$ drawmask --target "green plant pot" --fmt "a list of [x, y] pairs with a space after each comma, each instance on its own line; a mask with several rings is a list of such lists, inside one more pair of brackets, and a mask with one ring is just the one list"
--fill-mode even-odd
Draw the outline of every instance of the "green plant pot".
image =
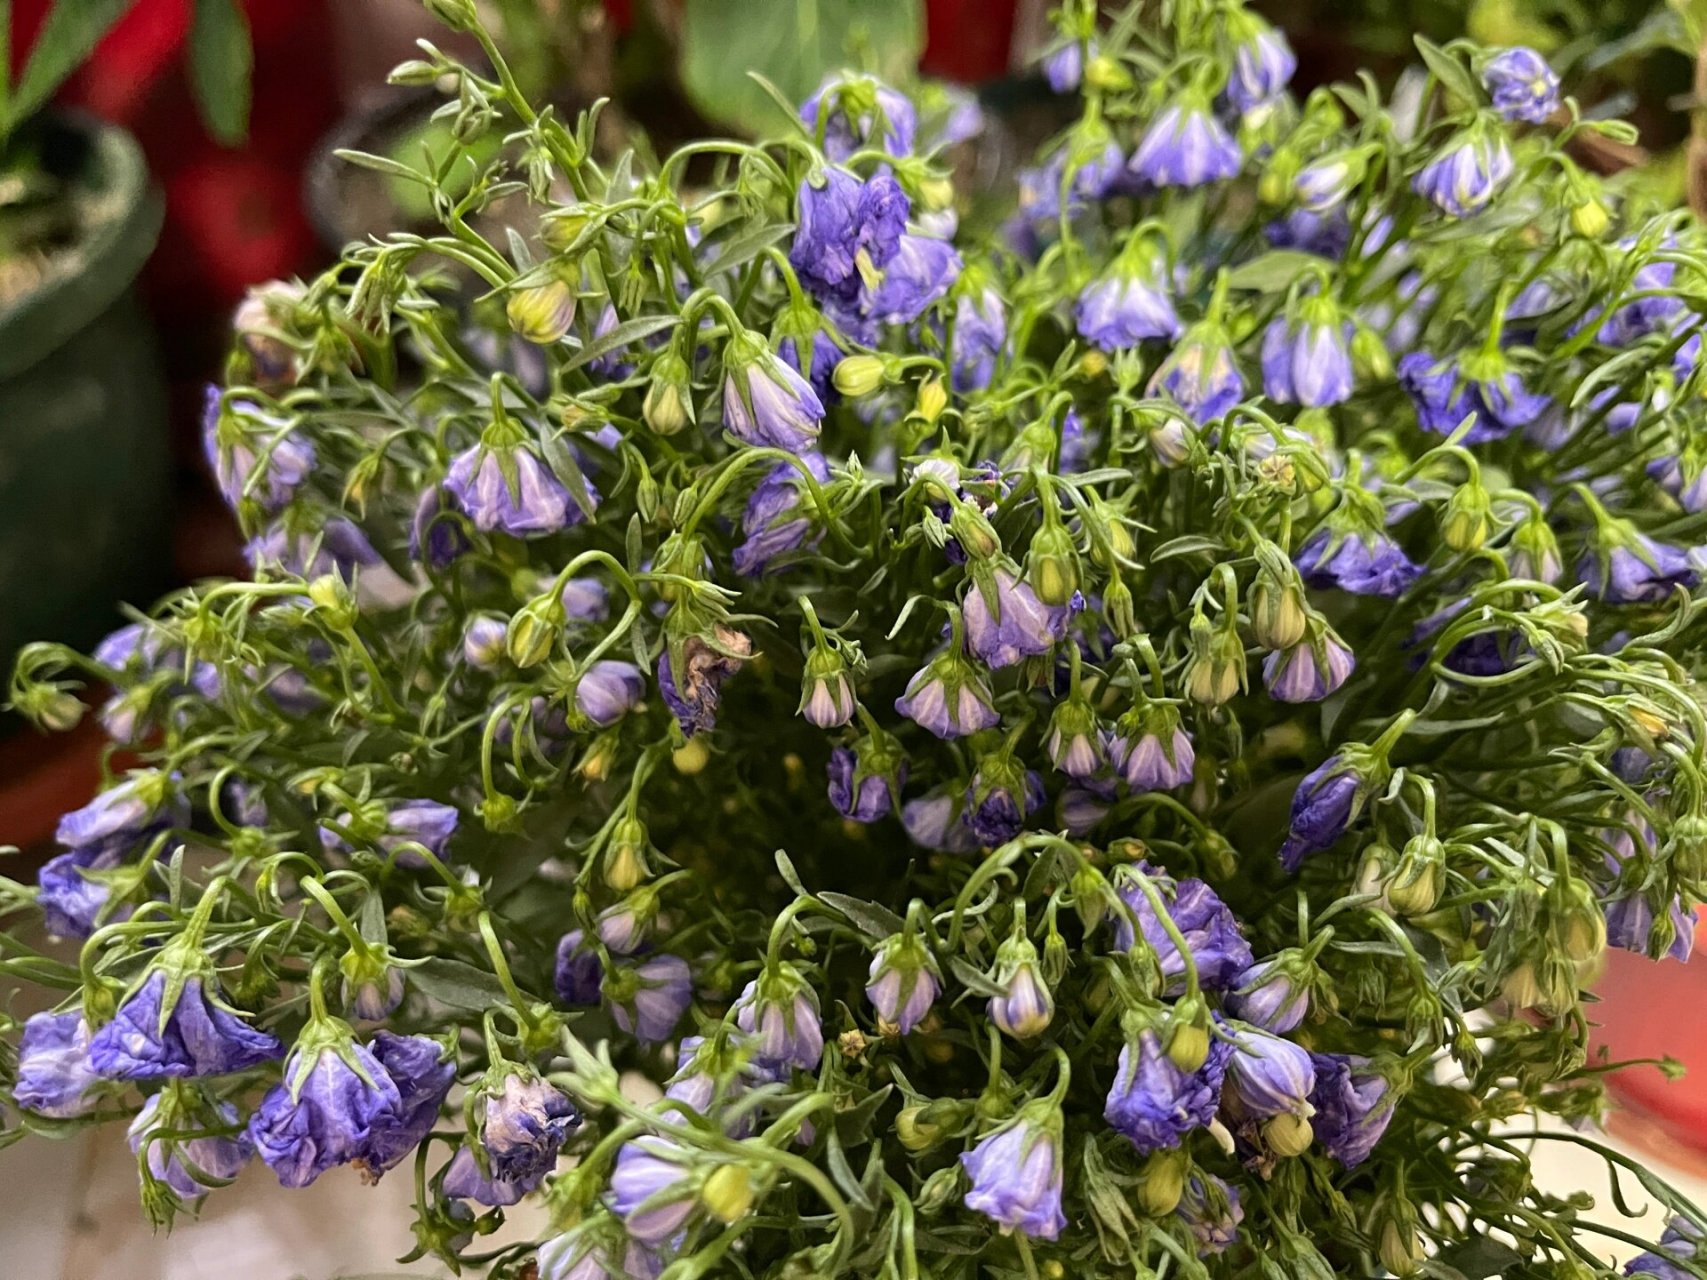
[[149, 182], [145, 159], [128, 133], [85, 117], [57, 114], [36, 124], [42, 165], [65, 182], [73, 200], [80, 201], [81, 238], [35, 288], [0, 302], [0, 662], [8, 673], [19, 645], [45, 637], [84, 646], [118, 622], [117, 605], [124, 600], [151, 601], [169, 577], [170, 466], [165, 388], [148, 324], [132, 288], [161, 228], [162, 201]]

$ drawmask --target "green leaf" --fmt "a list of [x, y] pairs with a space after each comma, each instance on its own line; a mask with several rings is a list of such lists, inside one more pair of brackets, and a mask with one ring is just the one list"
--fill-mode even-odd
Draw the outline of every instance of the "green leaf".
[[495, 975], [464, 962], [441, 957], [432, 957], [407, 968], [408, 979], [413, 986], [431, 999], [452, 1009], [478, 1013], [509, 1005], [509, 997]]
[[1205, 554], [1213, 555], [1226, 549], [1219, 539], [1202, 535], [1184, 535], [1170, 540], [1157, 547], [1148, 558], [1148, 562], [1153, 564], [1181, 556]]
[[1479, 102], [1481, 96], [1476, 85], [1463, 61], [1419, 34], [1415, 39], [1415, 44], [1429, 70], [1448, 92], [1467, 103]]
[[91, 52], [120, 16], [130, 7], [131, 0], [60, 0], [50, 11], [29, 54], [4, 117], [0, 117], [0, 132], [6, 132], [39, 109]]
[[904, 925], [903, 919], [888, 908], [876, 903], [833, 892], [823, 892], [818, 895], [819, 900], [839, 912], [858, 928], [872, 938], [880, 940], [900, 931]]
[[1230, 288], [1265, 293], [1276, 293], [1285, 291], [1307, 270], [1322, 268], [1327, 265], [1324, 260], [1316, 255], [1296, 250], [1275, 250], [1255, 257], [1234, 268], [1228, 279]]
[[623, 322], [604, 335], [587, 343], [561, 366], [564, 373], [569, 372], [613, 351], [629, 346], [662, 331], [675, 327], [681, 323], [681, 316], [671, 315], [642, 317]]
[[682, 81], [690, 99], [705, 115], [755, 134], [773, 131], [780, 107], [765, 87], [747, 74], [754, 71], [772, 84], [784, 102], [799, 103], [818, 87], [825, 75], [847, 65], [866, 66], [883, 79], [904, 81], [913, 77], [923, 42], [922, 6], [918, 0], [795, 0], [787, 4], [764, 4], [746, 0], [686, 0], [681, 27]]
[[247, 137], [253, 56], [247, 19], [236, 0], [196, 0], [190, 43], [190, 75], [200, 114], [210, 133], [224, 145], [236, 145]]
[[1443, 1251], [1439, 1256], [1439, 1261], [1457, 1270], [1469, 1280], [1481, 1280], [1502, 1274], [1507, 1270], [1524, 1262], [1523, 1256], [1509, 1246], [1486, 1236], [1471, 1240], [1460, 1246]]

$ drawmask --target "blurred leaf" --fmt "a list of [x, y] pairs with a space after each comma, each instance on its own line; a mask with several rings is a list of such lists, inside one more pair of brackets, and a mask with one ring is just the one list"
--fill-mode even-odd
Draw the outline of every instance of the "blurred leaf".
[[1228, 282], [1230, 288], [1267, 293], [1285, 292], [1307, 270], [1320, 268], [1325, 262], [1320, 256], [1297, 250], [1281, 249], [1261, 254], [1237, 266], [1230, 274]]
[[683, 84], [697, 108], [710, 117], [755, 134], [775, 129], [779, 107], [764, 87], [748, 76], [749, 71], [760, 73], [788, 102], [798, 103], [816, 89], [827, 73], [848, 65], [867, 66], [881, 78], [903, 81], [912, 77], [923, 42], [922, 8], [918, 0], [799, 0], [786, 4], [756, 3], [752, 0], [686, 0], [681, 30]]
[[246, 138], [249, 114], [252, 55], [248, 22], [237, 0], [196, 0], [190, 43], [190, 74], [201, 117], [214, 138], [227, 146], [239, 144]]
[[91, 52], [116, 21], [129, 7], [132, 0], [60, 0], [48, 14], [32, 47], [4, 116], [0, 118], [0, 132], [6, 132], [40, 108]]
[[1446, 91], [1466, 103], [1477, 103], [1482, 99], [1476, 84], [1462, 60], [1419, 34], [1415, 39], [1416, 46], [1429, 70]]
[[1439, 1262], [1452, 1268], [1470, 1280], [1486, 1280], [1524, 1262], [1523, 1256], [1510, 1247], [1492, 1238], [1482, 1237], [1455, 1248], [1444, 1251], [1439, 1255]]

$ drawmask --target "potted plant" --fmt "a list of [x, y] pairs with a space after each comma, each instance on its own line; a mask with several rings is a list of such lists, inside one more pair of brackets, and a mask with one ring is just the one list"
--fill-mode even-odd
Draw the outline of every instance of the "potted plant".
[[[596, 159], [593, 123], [536, 109], [465, 0], [434, 0], [491, 69], [429, 53], [463, 150], [415, 172], [444, 225], [361, 244], [245, 332], [209, 414], [220, 479], [249, 537], [254, 576], [180, 591], [90, 653], [38, 644], [21, 655], [11, 700], [40, 721], [68, 719], [88, 681], [113, 686], [100, 722], [143, 761], [60, 823], [61, 854], [34, 885], [0, 882], [0, 909], [82, 941], [73, 965], [10, 943], [4, 966], [58, 994], [55, 1007], [7, 1030], [4, 1094], [29, 1132], [126, 1121], [149, 1216], [167, 1222], [258, 1160], [288, 1188], [324, 1177], [413, 1179], [419, 1252], [506, 1280], [678, 1276], [1616, 1276], [1605, 1241], [1643, 1248], [1628, 1199], [1552, 1198], [1532, 1178], [1534, 1147], [1586, 1146], [1675, 1217], [1645, 1269], [1689, 1274], [1706, 1221], [1657, 1175], [1596, 1141], [1605, 1064], [1587, 1061], [1584, 975], [1608, 945], [1657, 957], [1686, 953], [1707, 835], [1701, 697], [1701, 295], [1707, 232], [1685, 215], [1620, 199], [1564, 153], [1587, 123], [1533, 50], [1419, 43], [1433, 79], [1419, 106], [1396, 118], [1366, 82], [1293, 99], [1285, 40], [1232, 0], [1177, 4], [1153, 27], [1135, 5], [1091, 43], [1088, 6], [1066, 11], [1082, 113], [1021, 180], [1001, 230], [958, 232], [936, 125], [888, 84], [851, 72], [809, 98], [770, 141], [698, 143], [722, 160], [710, 185], [683, 195], [685, 154]], [[526, 198], [537, 226], [490, 242], [472, 220], [493, 200]], [[492, 1242], [508, 1206], [532, 1195], [550, 1212], [537, 1238]], [[488, 157], [454, 201], [442, 183], [476, 154]]]

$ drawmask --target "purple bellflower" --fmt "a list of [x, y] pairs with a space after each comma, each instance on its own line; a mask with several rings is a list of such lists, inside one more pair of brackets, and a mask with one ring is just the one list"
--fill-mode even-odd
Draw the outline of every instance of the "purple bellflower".
[[748, 333], [731, 340], [726, 350], [722, 410], [724, 427], [737, 439], [748, 446], [776, 448], [802, 454], [814, 446], [825, 410], [816, 390], [800, 373]]
[[1431, 201], [1442, 213], [1459, 218], [1469, 217], [1486, 207], [1513, 173], [1513, 159], [1505, 139], [1498, 134], [1483, 129], [1461, 133], [1412, 178], [1411, 186], [1416, 193]]
[[823, 144], [826, 155], [834, 162], [843, 163], [857, 151], [869, 147], [881, 149], [896, 157], [911, 154], [917, 128], [916, 112], [909, 98], [870, 76], [832, 74], [801, 105], [800, 116], [809, 129], [817, 130], [823, 114]]
[[1133, 177], [1151, 188], [1193, 187], [1237, 176], [1243, 162], [1239, 145], [1215, 117], [1205, 102], [1187, 99], [1167, 106], [1150, 124], [1128, 164]]
[[89, 1041], [89, 1062], [103, 1077], [135, 1081], [218, 1075], [240, 1071], [280, 1057], [284, 1048], [274, 1036], [257, 1030], [231, 1012], [211, 990], [211, 966], [206, 975], [171, 976], [165, 968], [156, 968], [120, 1005], [112, 1021], [95, 1032]]
[[[733, 566], [743, 577], [757, 577], [769, 572], [774, 561], [798, 550], [815, 548], [823, 537], [814, 504], [809, 501], [799, 469], [785, 461], [771, 469], [749, 497], [741, 522], [745, 540], [733, 549]], [[821, 453], [811, 449], [800, 458], [820, 486], [830, 482], [830, 467]]]
[[1104, 1118], [1111, 1126], [1130, 1140], [1140, 1155], [1180, 1146], [1187, 1134], [1214, 1121], [1233, 1047], [1230, 1041], [1212, 1036], [1207, 1057], [1197, 1071], [1182, 1071], [1170, 1060], [1158, 1031], [1145, 1028], [1121, 1049], [1115, 1081], [1107, 1097]]
[[25, 1022], [18, 1053], [12, 1094], [14, 1103], [21, 1110], [55, 1118], [67, 1118], [85, 1114], [98, 1104], [91, 1090], [103, 1080], [89, 1059], [90, 1030], [81, 1012], [74, 1009], [59, 1013], [43, 1012], [32, 1015]]
[[1311, 1121], [1316, 1143], [1342, 1165], [1352, 1169], [1367, 1159], [1392, 1117], [1397, 1099], [1386, 1076], [1371, 1067], [1369, 1058], [1352, 1055], [1312, 1053], [1316, 1084], [1309, 1098], [1315, 1110]]
[[1539, 52], [1524, 46], [1515, 46], [1501, 51], [1488, 60], [1482, 71], [1482, 81], [1489, 93], [1495, 110], [1507, 120], [1536, 124], [1544, 124], [1559, 106], [1559, 78]]
[[1170, 990], [1184, 990], [1186, 962], [1137, 877], [1147, 877], [1163, 903], [1172, 922], [1184, 940], [1204, 989], [1215, 991], [1229, 988], [1253, 961], [1253, 954], [1233, 913], [1204, 881], [1193, 877], [1174, 881], [1142, 862], [1117, 874], [1116, 891], [1132, 915], [1121, 913], [1115, 917], [1115, 946], [1124, 951], [1133, 949], [1140, 936], [1155, 955], [1157, 965]]
[[1054, 1240], [1067, 1224], [1062, 1208], [1063, 1162], [1061, 1148], [1061, 1120], [1053, 1106], [1032, 1105], [1002, 1129], [983, 1138], [959, 1160], [973, 1186], [964, 1199], [967, 1207], [983, 1213], [1006, 1229], [1018, 1230], [1033, 1238]]

